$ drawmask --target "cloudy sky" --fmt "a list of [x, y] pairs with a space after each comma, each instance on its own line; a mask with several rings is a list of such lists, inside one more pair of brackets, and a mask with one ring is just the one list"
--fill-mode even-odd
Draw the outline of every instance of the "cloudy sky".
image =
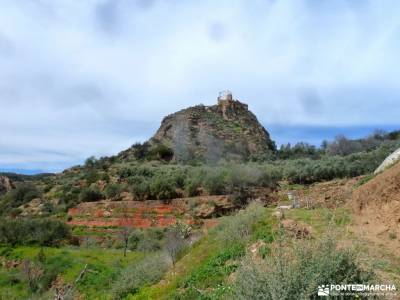
[[375, 128], [400, 128], [400, 59], [400, 1], [322, 0], [186, 1], [172, 0], [0, 0], [0, 169], [56, 171], [81, 162], [87, 157], [115, 154], [137, 141], [144, 141], [156, 130], [163, 116], [185, 107], [201, 103], [210, 105], [215, 103], [218, 91], [231, 88], [235, 97], [247, 103], [278, 143], [305, 140], [314, 143], [342, 132], [351, 136], [362, 135]]

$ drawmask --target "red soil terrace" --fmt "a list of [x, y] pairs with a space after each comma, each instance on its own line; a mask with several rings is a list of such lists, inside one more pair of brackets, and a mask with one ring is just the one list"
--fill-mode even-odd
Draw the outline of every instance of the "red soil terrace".
[[217, 201], [225, 200], [226, 196], [208, 196], [206, 197], [199, 197], [175, 199], [168, 204], [158, 200], [138, 201], [109, 201], [89, 202], [81, 203], [76, 207], [69, 209], [68, 213], [69, 219], [68, 224], [77, 226], [98, 227], [119, 227], [126, 226], [138, 228], [161, 227], [166, 227], [175, 224], [178, 219], [188, 224], [194, 224], [195, 220], [192, 215], [188, 213], [191, 208], [190, 203], [198, 205], [212, 201]]

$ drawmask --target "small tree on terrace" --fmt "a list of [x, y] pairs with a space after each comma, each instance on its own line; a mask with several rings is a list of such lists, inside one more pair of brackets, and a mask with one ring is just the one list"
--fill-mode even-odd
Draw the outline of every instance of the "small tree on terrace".
[[39, 282], [42, 277], [43, 277], [44, 273], [43, 269], [40, 265], [40, 263], [36, 263], [32, 261], [27, 259], [22, 262], [22, 273], [28, 284], [31, 291], [34, 292], [39, 288]]
[[127, 250], [128, 248], [129, 240], [132, 230], [133, 229], [128, 226], [124, 226], [121, 231], [120, 234], [122, 240], [124, 245], [124, 257], [126, 257]]
[[171, 259], [173, 265], [175, 265], [178, 256], [184, 247], [186, 243], [186, 239], [190, 234], [190, 226], [187, 225], [179, 222], [177, 224], [169, 228], [166, 234], [165, 239], [165, 247], [167, 252]]
[[123, 243], [124, 253], [124, 257], [126, 257], [130, 237], [133, 231], [132, 225], [131, 227], [130, 224], [130, 219], [129, 215], [128, 208], [125, 204], [122, 208], [122, 228], [120, 232], [120, 237]]

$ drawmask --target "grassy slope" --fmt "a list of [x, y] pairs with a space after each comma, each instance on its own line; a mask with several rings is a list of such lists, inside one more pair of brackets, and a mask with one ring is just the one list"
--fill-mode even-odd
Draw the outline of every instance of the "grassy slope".
[[[264, 209], [263, 217], [259, 220], [254, 220], [253, 229], [250, 239], [243, 245], [233, 243], [231, 245], [218, 242], [216, 233], [212, 232], [196, 244], [176, 265], [174, 269], [167, 273], [164, 279], [155, 285], [143, 288], [136, 294], [131, 296], [129, 299], [141, 300], [148, 299], [221, 299], [225, 297], [229, 297], [229, 275], [234, 272], [236, 268], [235, 264], [245, 252], [247, 247], [254, 242], [258, 240], [262, 240], [268, 243], [273, 241], [275, 232], [277, 228], [277, 223], [271, 215], [273, 211], [272, 209]], [[335, 211], [323, 208], [313, 210], [297, 209], [286, 212], [286, 218], [302, 222], [312, 226], [313, 230], [313, 235], [316, 237], [326, 233], [333, 226], [343, 232], [348, 232], [344, 229], [351, 223], [351, 218], [348, 212], [344, 209], [338, 209]]]
[[168, 272], [162, 281], [150, 287], [145, 287], [136, 295], [130, 297], [130, 299], [169, 299], [174, 294], [176, 289], [178, 288], [185, 276], [191, 273], [196, 267], [200, 265], [208, 258], [209, 258], [218, 247], [213, 243], [209, 237], [205, 237], [194, 246], [175, 266], [172, 270]]
[[[88, 299], [109, 299], [107, 292], [110, 286], [111, 280], [119, 270], [129, 263], [141, 258], [142, 254], [131, 252], [124, 259], [121, 250], [111, 250], [75, 248], [44, 248], [46, 259], [45, 265], [50, 268], [56, 268], [61, 271], [62, 277], [65, 282], [72, 282], [75, 280], [86, 264], [88, 264], [88, 271], [83, 278], [77, 285], [77, 290]], [[21, 276], [16, 270], [11, 272], [0, 267], [0, 299], [5, 297], [8, 299], [24, 299], [28, 298], [29, 292], [28, 287], [22, 283], [15, 283], [15, 279]], [[38, 247], [18, 247], [13, 249], [2, 247], [0, 251], [1, 256], [5, 257], [9, 260], [13, 260], [34, 259], [40, 250]]]
[[[190, 248], [160, 282], [150, 286], [143, 287], [134, 295], [130, 295], [127, 299], [219, 299], [229, 297], [230, 281], [229, 277], [236, 270], [239, 260], [245, 253], [248, 246], [258, 240], [264, 240], [267, 244], [273, 241], [277, 223], [271, 215], [274, 209], [262, 208], [262, 213], [252, 221], [251, 235], [243, 240], [221, 240], [221, 230], [217, 228], [213, 229]], [[127, 258], [123, 259], [121, 250], [114, 250], [59, 248], [45, 248], [45, 254], [48, 262], [61, 265], [63, 269], [62, 276], [64, 280], [70, 282], [75, 279], [87, 262], [90, 270], [78, 286], [78, 291], [88, 299], [110, 299], [108, 291], [114, 277], [121, 268], [128, 263], [140, 259], [143, 254], [135, 253], [129, 253]], [[329, 233], [333, 227], [341, 234], [344, 244], [357, 241], [357, 237], [347, 230], [352, 222], [350, 213], [341, 207], [335, 211], [324, 208], [312, 209], [314, 210], [298, 209], [286, 211], [285, 218], [303, 222], [312, 226], [314, 238]], [[12, 280], [17, 275], [0, 268], [0, 295], [7, 296], [6, 299], [23, 299], [28, 298], [28, 288], [23, 284], [17, 283], [11, 284]], [[400, 260], [394, 260], [386, 255], [383, 248], [378, 257], [369, 258], [365, 255], [366, 260], [375, 260], [375, 269], [387, 275], [389, 279], [398, 276], [400, 268]], [[0, 248], [0, 255], [11, 259], [36, 258], [39, 248], [32, 247], [19, 247], [15, 249], [7, 248]], [[366, 253], [368, 252], [368, 245], [360, 243], [360, 250]], [[225, 217], [232, 220], [235, 216]]]
[[219, 240], [219, 232], [216, 230], [211, 230], [209, 234], [195, 244], [186, 255], [181, 258], [173, 269], [168, 272], [163, 280], [156, 284], [148, 287], [142, 288], [137, 295], [133, 295], [128, 299], [217, 299], [225, 295], [229, 294], [229, 284], [226, 279], [235, 271], [239, 259], [245, 254], [245, 250], [249, 243], [262, 239], [266, 242], [271, 242], [273, 239], [273, 229], [276, 225], [271, 216], [272, 209], [264, 209], [260, 219], [253, 219], [252, 233], [249, 239], [244, 243], [237, 241], [223, 241]]

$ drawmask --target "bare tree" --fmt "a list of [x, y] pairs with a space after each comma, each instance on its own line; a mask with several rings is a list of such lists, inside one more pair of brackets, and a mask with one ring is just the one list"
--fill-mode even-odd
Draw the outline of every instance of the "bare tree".
[[121, 231], [120, 234], [122, 240], [124, 244], [124, 257], [126, 257], [128, 247], [129, 243], [129, 240], [132, 230], [130, 227], [126, 226], [124, 226]]
[[53, 283], [53, 288], [55, 292], [54, 296], [54, 300], [60, 300], [75, 299], [74, 295], [75, 287], [80, 280], [82, 279], [86, 272], [91, 270], [87, 270], [88, 264], [85, 264], [84, 268], [82, 270], [79, 274], [78, 276], [73, 283], [71, 283], [65, 284], [61, 278], [59, 276]]
[[26, 279], [31, 290], [33, 291], [37, 290], [39, 282], [39, 281], [42, 277], [44, 273], [43, 270], [40, 265], [29, 260], [24, 260], [22, 264], [22, 271]]
[[172, 226], [167, 232], [165, 238], [166, 238], [165, 245], [166, 250], [171, 259], [173, 266], [176, 263], [178, 255], [185, 245], [185, 238], [180, 229], [178, 226]]
[[120, 232], [120, 237], [124, 245], [124, 256], [125, 258], [127, 253], [129, 242], [129, 240], [132, 233], [132, 227], [130, 224], [130, 219], [129, 215], [128, 208], [125, 204], [122, 209], [122, 228]]

